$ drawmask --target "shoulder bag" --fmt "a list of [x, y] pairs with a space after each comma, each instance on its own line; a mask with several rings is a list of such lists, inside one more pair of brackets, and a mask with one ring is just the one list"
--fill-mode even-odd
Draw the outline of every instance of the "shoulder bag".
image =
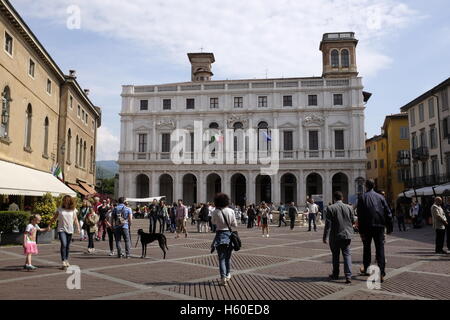
[[220, 210], [230, 232], [231, 232], [230, 241], [230, 245], [231, 245], [233, 250], [235, 251], [239, 251], [241, 249], [242, 245], [242, 243], [237, 231], [232, 231], [232, 230], [221, 208]]

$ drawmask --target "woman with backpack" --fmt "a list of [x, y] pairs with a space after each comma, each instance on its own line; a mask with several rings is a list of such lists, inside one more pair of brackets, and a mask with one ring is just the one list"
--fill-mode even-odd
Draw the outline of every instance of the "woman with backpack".
[[222, 286], [227, 286], [231, 278], [230, 262], [233, 248], [231, 244], [231, 238], [232, 232], [231, 227], [237, 227], [237, 223], [234, 211], [228, 207], [230, 202], [229, 196], [223, 193], [218, 193], [215, 197], [214, 202], [216, 208], [211, 217], [212, 224], [216, 225], [216, 235], [213, 243], [213, 247], [218, 253], [220, 277], [221, 277], [220, 284]]

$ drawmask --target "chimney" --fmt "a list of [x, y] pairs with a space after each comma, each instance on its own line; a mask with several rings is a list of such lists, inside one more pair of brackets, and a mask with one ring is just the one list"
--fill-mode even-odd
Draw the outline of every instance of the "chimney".
[[211, 65], [215, 62], [215, 58], [213, 53], [188, 53], [188, 56], [191, 63], [191, 81], [196, 82], [210, 81], [213, 74], [211, 71]]
[[69, 77], [75, 78], [76, 80], [76, 70], [69, 70]]

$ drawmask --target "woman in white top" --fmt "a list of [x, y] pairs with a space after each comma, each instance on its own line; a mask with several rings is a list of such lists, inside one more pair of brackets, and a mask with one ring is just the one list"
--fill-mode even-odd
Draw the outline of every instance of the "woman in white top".
[[77, 233], [80, 233], [80, 227], [77, 215], [76, 203], [76, 199], [68, 195], [64, 195], [61, 206], [57, 211], [49, 224], [52, 225], [56, 219], [58, 221], [57, 230], [61, 244], [60, 252], [63, 265], [62, 268], [65, 269], [70, 266], [68, 261], [70, 248], [70, 245], [74, 231], [74, 226], [75, 224]]
[[223, 193], [218, 193], [215, 197], [214, 201], [216, 209], [212, 214], [211, 220], [212, 224], [216, 226], [216, 236], [213, 243], [213, 248], [217, 250], [218, 254], [221, 280], [220, 284], [223, 286], [227, 286], [227, 281], [231, 280], [230, 267], [230, 261], [233, 248], [232, 247], [230, 241], [231, 232], [228, 226], [233, 227], [237, 227], [237, 223], [234, 211], [230, 208], [228, 208], [230, 201], [229, 196]]

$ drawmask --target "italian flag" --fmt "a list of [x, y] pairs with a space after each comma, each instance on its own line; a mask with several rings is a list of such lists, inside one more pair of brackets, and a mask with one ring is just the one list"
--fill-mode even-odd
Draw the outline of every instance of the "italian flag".
[[225, 140], [224, 139], [223, 135], [217, 134], [213, 135], [211, 138], [211, 142], [213, 142], [218, 141], [216, 142], [221, 143]]
[[53, 173], [53, 175], [62, 181], [63, 181], [63, 175], [61, 167], [60, 167], [58, 163], [55, 168], [54, 166]]

